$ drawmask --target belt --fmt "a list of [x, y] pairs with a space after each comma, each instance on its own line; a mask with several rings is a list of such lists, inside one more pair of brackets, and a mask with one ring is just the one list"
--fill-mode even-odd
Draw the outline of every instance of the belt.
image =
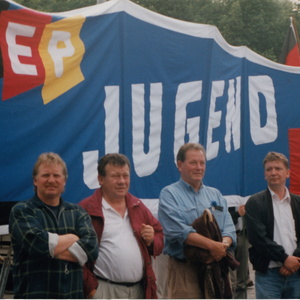
[[97, 279], [102, 280], [100, 281], [104, 281], [111, 284], [122, 285], [122, 286], [131, 287], [137, 284], [140, 284], [141, 282], [141, 280], [136, 282], [117, 282], [107, 279], [103, 278], [99, 276], [95, 275]]

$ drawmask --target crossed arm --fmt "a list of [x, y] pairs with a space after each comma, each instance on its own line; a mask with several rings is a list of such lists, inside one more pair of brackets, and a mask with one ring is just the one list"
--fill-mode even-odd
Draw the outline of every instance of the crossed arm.
[[79, 237], [74, 234], [67, 234], [63, 235], [59, 235], [58, 237], [58, 241], [56, 247], [54, 248], [53, 255], [56, 259], [65, 260], [73, 262], [78, 262], [78, 259], [70, 252], [69, 248], [75, 243], [79, 240]]
[[58, 235], [54, 233], [49, 233], [48, 231], [49, 241], [49, 251], [51, 256], [56, 259], [79, 263], [80, 265], [84, 265], [87, 260], [87, 256], [83, 249], [80, 247], [78, 243], [75, 243], [79, 240], [78, 236], [74, 234], [70, 234]]

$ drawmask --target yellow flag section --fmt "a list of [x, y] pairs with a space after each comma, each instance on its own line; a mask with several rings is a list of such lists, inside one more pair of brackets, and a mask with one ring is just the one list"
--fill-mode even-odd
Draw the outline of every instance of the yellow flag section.
[[84, 52], [85, 52], [84, 44], [80, 38], [80, 31], [85, 20], [85, 18], [80, 16], [75, 16], [54, 22], [47, 25], [44, 30], [39, 47], [39, 52], [45, 68], [45, 81], [42, 90], [42, 96], [44, 104], [46, 104], [53, 100], [79, 83], [85, 79], [81, 71], [80, 66]]

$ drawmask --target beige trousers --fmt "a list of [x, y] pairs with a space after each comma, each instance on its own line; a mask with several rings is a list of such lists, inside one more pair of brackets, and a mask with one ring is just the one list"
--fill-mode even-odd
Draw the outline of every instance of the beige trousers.
[[199, 286], [197, 275], [197, 269], [189, 262], [185, 263], [179, 262], [170, 257], [168, 267], [167, 287], [168, 299], [203, 299], [203, 294]]

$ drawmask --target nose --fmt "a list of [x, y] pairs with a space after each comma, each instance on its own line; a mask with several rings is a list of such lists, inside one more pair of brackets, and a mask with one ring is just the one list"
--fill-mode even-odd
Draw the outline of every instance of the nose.
[[49, 183], [50, 182], [53, 182], [55, 179], [53, 175], [50, 175], [48, 178]]
[[118, 183], [124, 183], [125, 181], [124, 175], [123, 177], [122, 175], [118, 177]]
[[200, 162], [196, 164], [196, 168], [199, 169], [203, 168], [203, 166]]

